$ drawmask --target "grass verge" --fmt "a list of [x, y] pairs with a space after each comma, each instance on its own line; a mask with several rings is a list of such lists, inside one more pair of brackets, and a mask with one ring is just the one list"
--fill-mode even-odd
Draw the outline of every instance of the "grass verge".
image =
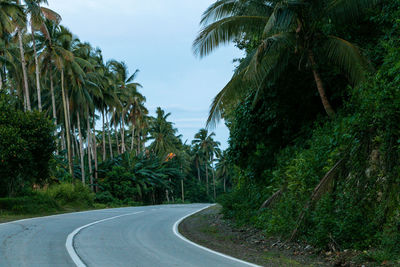
[[220, 212], [221, 207], [217, 205], [202, 211], [186, 219], [180, 224], [179, 229], [180, 233], [190, 240], [201, 245], [236, 258], [263, 266], [333, 266], [320, 257], [315, 255], [311, 252], [303, 251], [300, 252], [295, 249], [286, 247], [279, 247], [273, 244], [277, 241], [266, 239], [262, 232], [253, 228], [239, 229], [234, 226], [228, 221], [224, 220]]

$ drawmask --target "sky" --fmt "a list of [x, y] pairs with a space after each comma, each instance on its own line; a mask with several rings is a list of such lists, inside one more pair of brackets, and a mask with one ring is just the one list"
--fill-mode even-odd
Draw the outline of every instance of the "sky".
[[[160, 107], [171, 113], [170, 119], [183, 137], [183, 141], [191, 142], [195, 133], [205, 126], [209, 108], [213, 98], [224, 86], [232, 76], [234, 68], [233, 59], [242, 56], [241, 52], [232, 45], [223, 47], [207, 57], [200, 59], [192, 53], [192, 43], [200, 29], [199, 22], [203, 11], [216, 0], [121, 0], [117, 1], [103, 0], [49, 0], [49, 7], [62, 16], [62, 24], [67, 27], [83, 41], [89, 42], [95, 47], [100, 47], [106, 60], [113, 59], [126, 62], [132, 74], [137, 69], [141, 70], [136, 81], [143, 85], [142, 93], [147, 99], [147, 107], [153, 116], [156, 108]], [[221, 142], [222, 148], [226, 149], [229, 132], [225, 125], [221, 122], [214, 131], [216, 135], [215, 139]]]

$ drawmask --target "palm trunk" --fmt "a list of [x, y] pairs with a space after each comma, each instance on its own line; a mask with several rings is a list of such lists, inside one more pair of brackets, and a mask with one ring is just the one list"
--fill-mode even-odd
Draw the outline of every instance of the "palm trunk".
[[65, 93], [67, 104], [67, 114], [68, 122], [71, 123], [72, 119], [71, 121], [70, 110], [70, 102], [69, 98], [68, 91], [65, 91]]
[[140, 132], [138, 132], [137, 147], [137, 154], [138, 156], [141, 152], [141, 145], [140, 136]]
[[62, 127], [61, 134], [61, 150], [65, 150], [66, 148], [65, 136], [65, 132], [63, 128]]
[[34, 55], [35, 63], [36, 81], [37, 90], [38, 104], [38, 108], [40, 112], [42, 111], [41, 92], [40, 81], [39, 66], [37, 53], [35, 39], [34, 34], [34, 30], [32, 22], [31, 25], [31, 32], [33, 44]]
[[[50, 67], [49, 71], [50, 77], [50, 87], [51, 93], [52, 107], [53, 117], [55, 128], [55, 135], [57, 135], [57, 121], [56, 106], [54, 90], [54, 86], [53, 82], [52, 71]], [[58, 154], [58, 149], [57, 147], [56, 154], [57, 156]], [[57, 144], [58, 143], [58, 139], [56, 139]]]
[[208, 172], [208, 168], [207, 159], [205, 163], [205, 167], [206, 171], [205, 169], [206, 175], [206, 187], [207, 197], [209, 194], [209, 187]]
[[134, 137], [135, 133], [135, 127], [136, 126], [132, 125], [132, 131], [131, 146], [131, 153], [133, 151], [134, 147], [134, 143], [135, 135]]
[[83, 144], [83, 140], [81, 128], [80, 121], [80, 115], [78, 111], [77, 114], [77, 120], [79, 136], [79, 142], [80, 156], [81, 170], [81, 174], [82, 184], [85, 184], [85, 172], [84, 159]]
[[169, 192], [167, 188], [166, 190], [166, 198], [168, 205], [170, 201], [169, 198]]
[[142, 140], [140, 134], [139, 136], [139, 143], [141, 146], [141, 151], [143, 151], [143, 153], [146, 149], [145, 145], [146, 141], [146, 137], [144, 135]]
[[186, 202], [185, 201], [184, 186], [184, 182], [182, 178], [181, 181], [181, 185], [182, 199], [182, 203]]
[[316, 64], [313, 52], [310, 49], [308, 52], [308, 56], [310, 61], [314, 77], [322, 103], [326, 112], [328, 116], [332, 117], [336, 114], [335, 113], [326, 95], [325, 89], [321, 78], [317, 69], [317, 64]]
[[110, 123], [109, 125], [108, 114], [106, 110], [106, 120], [108, 132], [109, 146], [110, 152], [110, 156], [112, 160], [113, 158], [113, 152], [112, 147], [111, 136]]
[[[95, 180], [96, 184], [97, 184], [98, 180], [98, 168], [97, 151], [97, 144], [95, 128], [95, 115], [93, 112], [93, 146], [95, 169]], [[96, 185], [96, 193], [98, 190], [97, 191], [98, 186]]]
[[226, 177], [224, 177], [223, 180], [224, 191], [226, 194]]
[[67, 101], [66, 96], [64, 85], [64, 70], [62, 70], [61, 73], [61, 85], [62, 91], [63, 105], [64, 111], [65, 127], [67, 146], [68, 157], [69, 167], [69, 171], [73, 179], [74, 176], [73, 171], [73, 166], [71, 149], [71, 145], [70, 130], [68, 116], [68, 112], [67, 110], [69, 109]]
[[3, 88], [3, 76], [0, 70], [0, 90], [4, 89]]
[[103, 125], [102, 130], [102, 140], [103, 156], [103, 161], [107, 160], [106, 159], [106, 145], [105, 141], [106, 143], [105, 132], [105, 120], [104, 109], [102, 109], [102, 127]]
[[214, 166], [213, 161], [214, 163], [213, 157], [213, 155], [211, 160], [212, 162], [212, 169], [213, 183], [213, 187], [214, 201], [216, 200], [216, 182], [215, 177]]
[[199, 162], [200, 161], [196, 160], [196, 164], [198, 177], [198, 181], [201, 182], [200, 170], [199, 163]]
[[75, 144], [73, 140], [74, 136], [74, 131], [71, 131], [71, 136], [70, 134], [71, 138], [71, 142], [72, 154], [72, 159], [74, 162], [75, 156]]
[[78, 157], [79, 160], [80, 154], [78, 151], [79, 151], [79, 147], [77, 138], [76, 134], [76, 130], [75, 126], [73, 126], [73, 130], [72, 134], [74, 141], [75, 148], [75, 152], [74, 153], [75, 157]]
[[119, 143], [118, 134], [116, 122], [115, 117], [115, 112], [113, 116], [114, 127], [116, 142], [117, 149], [117, 153], [120, 154]]
[[124, 113], [122, 116], [122, 119], [120, 123], [121, 139], [121, 151], [122, 155], [126, 150], [125, 145], [125, 133], [124, 128], [125, 124], [124, 117]]
[[[22, 68], [24, 83], [24, 95], [25, 111], [31, 111], [31, 105], [29, 93], [28, 78], [26, 67], [25, 53], [24, 50], [22, 38], [22, 32], [20, 28], [18, 26], [17, 30], [19, 45], [20, 55]], [[18, 0], [16, 4], [20, 4], [20, 1]]]
[[86, 109], [87, 117], [87, 145], [88, 163], [90, 179], [90, 182], [92, 191], [94, 191], [94, 187], [92, 170], [91, 153], [91, 138], [90, 121], [89, 116], [90, 116], [89, 112], [89, 108], [87, 105]]

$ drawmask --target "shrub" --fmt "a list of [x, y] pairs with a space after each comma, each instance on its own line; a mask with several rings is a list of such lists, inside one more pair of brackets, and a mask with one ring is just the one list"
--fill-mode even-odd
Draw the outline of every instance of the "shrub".
[[90, 187], [85, 186], [78, 182], [77, 184], [65, 183], [60, 184], [49, 187], [44, 193], [57, 201], [61, 205], [68, 205], [82, 207], [92, 207], [94, 202], [94, 195], [89, 188]]
[[29, 196], [14, 198], [0, 198], [0, 211], [8, 213], [19, 214], [40, 214], [44, 213], [53, 212], [60, 210], [60, 206], [54, 199], [47, 195], [39, 192], [35, 192], [37, 193], [33, 193]]
[[55, 144], [53, 135], [54, 127], [52, 123], [43, 113], [35, 112], [25, 112], [18, 110], [11, 105], [12, 99], [0, 92], [0, 196], [10, 196], [19, 194], [24, 187], [30, 187], [34, 184], [43, 184], [49, 176], [49, 162], [55, 149]]

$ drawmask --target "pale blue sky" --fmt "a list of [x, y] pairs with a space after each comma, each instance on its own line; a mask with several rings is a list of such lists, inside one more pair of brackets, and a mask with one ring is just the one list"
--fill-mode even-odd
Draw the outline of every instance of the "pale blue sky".
[[[209, 106], [213, 98], [231, 78], [234, 67], [232, 60], [240, 56], [241, 52], [232, 46], [221, 48], [211, 55], [201, 60], [194, 56], [191, 49], [191, 45], [199, 30], [199, 23], [202, 12], [216, 0], [121, 0], [117, 1], [103, 0], [49, 0], [49, 7], [58, 12], [63, 18], [62, 24], [66, 26], [83, 41], [87, 41], [102, 49], [105, 59], [114, 59], [126, 62], [130, 69], [131, 73], [136, 69], [141, 69], [137, 81], [144, 86], [142, 93], [147, 97], [147, 106], [153, 115], [158, 105], [172, 114], [171, 119], [184, 137], [190, 142], [196, 132], [204, 126], [208, 113]], [[227, 148], [228, 131], [224, 124], [220, 123], [215, 131], [217, 135], [216, 139], [222, 143], [223, 148]]]

